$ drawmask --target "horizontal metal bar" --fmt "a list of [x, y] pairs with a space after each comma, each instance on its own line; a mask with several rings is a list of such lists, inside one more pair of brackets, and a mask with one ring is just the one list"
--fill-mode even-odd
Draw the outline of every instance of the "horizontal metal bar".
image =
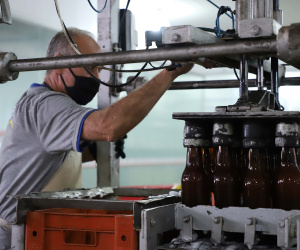
[[[237, 80], [213, 80], [209, 81], [193, 81], [173, 82], [168, 90], [179, 90], [198, 89], [205, 89], [226, 88], [235, 88], [239, 87], [239, 81]], [[293, 78], [282, 78], [281, 83], [280, 81], [280, 86], [300, 86], [300, 77], [295, 77]], [[249, 80], [248, 81], [248, 86], [251, 87], [256, 87], [256, 81], [255, 79], [251, 79]]]
[[[219, 88], [235, 88], [239, 87], [239, 81], [237, 80], [215, 80], [211, 81], [198, 81], [178, 82], [173, 82], [169, 88], [168, 90], [179, 90], [198, 89], [205, 89], [212, 88], [210, 89]], [[249, 80], [249, 87], [255, 87], [256, 85], [256, 80]]]
[[196, 59], [202, 57], [212, 57], [230, 55], [248, 54], [271, 55], [276, 55], [277, 51], [277, 43], [275, 38], [270, 39], [239, 41], [230, 41], [220, 44], [211, 44], [193, 45], [181, 47], [162, 48], [158, 49], [131, 51], [126, 51], [115, 53], [115, 52], [95, 54], [82, 55], [66, 56], [50, 58], [37, 58], [31, 59], [13, 60], [8, 63], [8, 68], [10, 72], [19, 72], [26, 71], [45, 70], [63, 68], [74, 67], [91, 66], [108, 65], [154, 61], [169, 60], [176, 61], [192, 59]]
[[114, 195], [119, 196], [139, 197], [145, 197], [163, 195], [168, 195], [170, 191], [180, 191], [177, 189], [157, 189], [139, 188], [114, 188]]
[[108, 200], [74, 199], [67, 199], [45, 198], [22, 198], [17, 200], [17, 215], [16, 224], [24, 223], [27, 211], [31, 211], [44, 209], [57, 208], [68, 208], [87, 209], [110, 210], [114, 210], [133, 211], [134, 201], [118, 201]]
[[280, 86], [299, 86], [300, 84], [300, 77], [295, 77], [291, 78], [285, 78], [281, 79], [280, 84]]

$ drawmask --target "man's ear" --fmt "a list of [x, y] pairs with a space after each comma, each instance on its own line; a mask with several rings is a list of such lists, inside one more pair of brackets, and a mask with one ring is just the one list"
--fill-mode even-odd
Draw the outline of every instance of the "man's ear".
[[[59, 75], [62, 75], [63, 71], [63, 69], [53, 69], [54, 72]], [[54, 57], [58, 57], [62, 55], [60, 54], [55, 54]]]

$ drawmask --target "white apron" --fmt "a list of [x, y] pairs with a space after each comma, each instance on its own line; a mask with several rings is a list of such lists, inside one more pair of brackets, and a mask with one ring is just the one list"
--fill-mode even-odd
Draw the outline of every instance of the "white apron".
[[82, 166], [82, 154], [78, 152], [74, 151], [70, 151], [60, 168], [59, 168], [49, 182], [41, 191], [44, 192], [48, 192], [61, 191], [64, 189], [72, 189], [70, 190], [82, 188], [82, 174], [81, 170]]

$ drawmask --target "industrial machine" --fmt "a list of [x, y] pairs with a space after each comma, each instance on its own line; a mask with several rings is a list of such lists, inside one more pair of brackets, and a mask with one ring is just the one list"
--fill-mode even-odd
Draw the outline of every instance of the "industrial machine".
[[[111, 0], [105, 13], [99, 16], [99, 37], [108, 37], [98, 42], [104, 49], [104, 54], [18, 60], [12, 52], [0, 52], [0, 79], [1, 83], [16, 79], [20, 71], [52, 69], [57, 68], [102, 65], [111, 65], [151, 61], [170, 60], [176, 65], [191, 62], [203, 65], [208, 60], [215, 67], [239, 68], [240, 72], [239, 81], [174, 82], [169, 89], [185, 89], [238, 87], [241, 95], [235, 104], [217, 107], [214, 113], [174, 113], [172, 118], [186, 121], [183, 141], [185, 147], [213, 148], [222, 145], [242, 149], [259, 148], [275, 150], [279, 147], [299, 148], [299, 137], [300, 111], [285, 112], [279, 101], [279, 86], [300, 84], [300, 78], [285, 78], [284, 63], [300, 69], [300, 23], [282, 28], [282, 12], [279, 8], [279, 0], [236, 0], [235, 10], [222, 6], [219, 11], [217, 21], [220, 15], [227, 12], [235, 16], [234, 29], [227, 31], [221, 31], [218, 25], [213, 35], [206, 30], [188, 25], [164, 28], [158, 33], [148, 32], [145, 40], [157, 43], [158, 49], [147, 50], [112, 52], [117, 39], [113, 31], [119, 2]], [[169, 193], [170, 190], [149, 190], [108, 188], [118, 185], [118, 163], [113, 156], [113, 149], [110, 143], [100, 142], [98, 152], [108, 157], [99, 157], [98, 188], [89, 190], [80, 190], [51, 193], [42, 193], [18, 196], [17, 222], [13, 227], [13, 249], [24, 249], [26, 218], [27, 211], [58, 208], [132, 211], [134, 228], [138, 234], [139, 249], [233, 249], [300, 249], [300, 210], [294, 209], [267, 208], [257, 207], [253, 208], [231, 205], [221, 208], [211, 205], [201, 205], [190, 207], [181, 203], [177, 192]], [[106, 87], [99, 99], [99, 108], [109, 105], [117, 94]], [[107, 71], [106, 80], [118, 84], [119, 80], [114, 73]], [[119, 200], [123, 197], [148, 197], [144, 200], [138, 201]], [[256, 80], [248, 80], [248, 71], [257, 75]], [[252, 92], [248, 90], [249, 86], [258, 88]], [[300, 186], [291, 192], [300, 193]], [[171, 230], [173, 238], [168, 235]]]

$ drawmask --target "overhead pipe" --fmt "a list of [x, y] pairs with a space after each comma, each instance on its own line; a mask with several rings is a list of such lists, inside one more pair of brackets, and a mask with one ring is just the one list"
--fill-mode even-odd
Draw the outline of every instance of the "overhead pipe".
[[209, 44], [193, 45], [181, 47], [162, 48], [156, 49], [131, 51], [115, 52], [92, 54], [82, 55], [66, 56], [47, 58], [39, 58], [15, 60], [8, 62], [7, 67], [10, 72], [17, 72], [43, 70], [57, 69], [61, 68], [108, 65], [134, 63], [142, 62], [167, 60], [176, 61], [195, 59], [202, 57], [213, 57], [244, 54], [245, 55], [255, 54], [264, 55], [276, 55], [277, 51], [277, 45], [276, 38], [269, 39], [227, 42], [220, 44]]

